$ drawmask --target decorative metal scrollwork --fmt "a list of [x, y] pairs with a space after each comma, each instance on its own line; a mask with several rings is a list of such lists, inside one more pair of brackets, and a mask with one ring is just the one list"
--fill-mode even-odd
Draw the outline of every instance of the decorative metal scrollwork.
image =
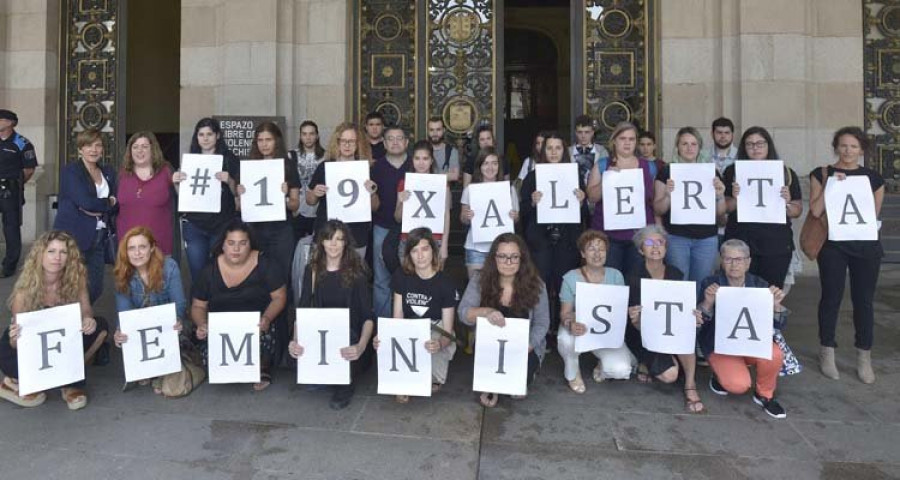
[[864, 0], [864, 80], [865, 104], [864, 127], [867, 133], [873, 137], [876, 150], [870, 166], [878, 171], [886, 178], [900, 179], [900, 2], [893, 0]]
[[454, 136], [464, 135], [481, 123], [495, 123], [494, 96], [496, 51], [495, 46], [496, 29], [493, 0], [432, 0], [428, 2], [426, 39], [428, 46], [426, 61], [427, 109], [428, 116], [441, 116], [449, 133]]
[[119, 139], [123, 133], [117, 131], [119, 110], [118, 91], [118, 80], [120, 52], [118, 35], [119, 5], [118, 0], [70, 0], [65, 3], [64, 45], [61, 58], [64, 119], [60, 126], [63, 157], [67, 162], [77, 160], [75, 137], [77, 133], [91, 128], [100, 130], [105, 138], [104, 161], [116, 164]]
[[583, 0], [584, 13], [584, 28], [582, 50], [584, 69], [584, 112], [597, 120], [598, 138], [605, 140], [618, 122], [629, 121], [649, 130], [656, 128], [655, 79], [654, 49], [656, 32], [652, 21], [654, 4], [653, 0], [633, 1], [611, 0]]
[[358, 111], [361, 116], [376, 110], [384, 115], [386, 124], [399, 124], [415, 135], [417, 126], [416, 106], [417, 90], [416, 2], [401, 0], [367, 0], [358, 2], [359, 35], [357, 47], [360, 77], [358, 81]]

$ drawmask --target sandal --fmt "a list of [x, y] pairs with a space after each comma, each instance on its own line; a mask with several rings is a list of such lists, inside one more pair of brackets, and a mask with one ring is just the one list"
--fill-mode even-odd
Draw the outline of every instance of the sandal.
[[652, 383], [652, 377], [650, 376], [646, 366], [642, 364], [639, 365], [637, 370], [636, 377], [638, 383], [647, 384]]
[[[697, 414], [702, 414], [706, 413], [706, 409], [699, 396], [696, 388], [684, 388], [685, 403], [685, 407], [688, 413]], [[689, 392], [693, 392], [693, 396], [696, 397], [696, 400], [692, 399]]]
[[580, 372], [578, 372], [573, 380], [568, 382], [569, 387], [573, 392], [577, 394], [581, 394], [585, 393], [586, 389], [585, 385]]
[[493, 408], [497, 405], [499, 398], [499, 394], [485, 392], [480, 395], [480, 404], [486, 408]]
[[409, 403], [410, 398], [406, 395], [396, 395], [395, 398], [396, 403], [401, 404], [405, 404]]
[[42, 392], [33, 393], [28, 395], [19, 395], [18, 382], [10, 377], [5, 377], [0, 385], [0, 397], [22, 407], [31, 408], [41, 405], [46, 399], [46, 394]]
[[592, 376], [593, 380], [597, 383], [601, 383], [605, 381], [605, 377], [602, 370], [602, 364], [598, 363], [596, 367], [593, 369]]
[[253, 384], [253, 391], [260, 392], [266, 389], [271, 385], [272, 381], [271, 375], [266, 372], [261, 372], [260, 377], [260, 382]]
[[81, 388], [61, 388], [61, 395], [70, 410], [78, 410], [84, 408], [87, 404], [87, 395]]

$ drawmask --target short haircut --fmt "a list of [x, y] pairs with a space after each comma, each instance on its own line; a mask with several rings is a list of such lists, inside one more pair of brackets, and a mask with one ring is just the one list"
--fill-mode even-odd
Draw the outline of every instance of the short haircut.
[[742, 240], [733, 238], [723, 242], [719, 249], [720, 256], [724, 255], [725, 249], [732, 249], [740, 251], [743, 255], [748, 257], [751, 255], [750, 248], [747, 243]]
[[438, 116], [433, 116], [428, 118], [427, 123], [441, 123], [442, 127], [444, 126], [444, 122], [442, 118]]
[[389, 126], [387, 126], [384, 130], [384, 135], [385, 135], [389, 134], [387, 133], [393, 131], [398, 131], [402, 133], [404, 138], [404, 139], [408, 139], [407, 133], [403, 127], [397, 124], [393, 124]]
[[76, 148], [79, 149], [92, 143], [99, 139], [102, 141], [103, 137], [99, 130], [95, 129], [87, 129], [83, 131], [78, 133], [76, 137]]
[[407, 242], [404, 248], [403, 258], [401, 262], [403, 270], [406, 274], [415, 274], [415, 266], [410, 258], [412, 250], [423, 240], [426, 240], [432, 251], [432, 266], [436, 272], [440, 270], [441, 261], [438, 247], [431, 230], [426, 227], [420, 227], [414, 229], [408, 233]]
[[371, 120], [376, 119], [380, 120], [383, 125], [385, 122], [384, 117], [382, 113], [377, 111], [375, 111], [367, 114], [365, 118], [365, 122], [363, 123], [367, 123]]
[[657, 141], [656, 135], [649, 131], [641, 131], [638, 136], [638, 140], [645, 138], [652, 140], [654, 144], [658, 142]]
[[584, 127], [589, 127], [594, 128], [594, 120], [588, 115], [579, 115], [575, 120], [575, 128]]
[[584, 251], [585, 248], [596, 240], [600, 240], [604, 245], [605, 249], [609, 251], [609, 238], [605, 233], [598, 230], [588, 229], [583, 232], [577, 239], [577, 247], [580, 252]]
[[735, 126], [731, 119], [724, 117], [720, 117], [716, 119], [712, 122], [711, 130], [715, 130], [717, 128], [728, 127], [733, 133], [735, 130]]
[[633, 242], [636, 248], [640, 253], [641, 247], [644, 241], [649, 235], [656, 234], [662, 236], [663, 238], [667, 238], [668, 234], [663, 227], [655, 224], [650, 224], [637, 231], [633, 237]]
[[860, 127], [854, 126], [848, 126], [838, 129], [834, 134], [832, 142], [832, 146], [836, 153], [840, 141], [840, 137], [847, 135], [853, 136], [859, 143], [863, 155], [868, 156], [871, 145], [871, 139]]

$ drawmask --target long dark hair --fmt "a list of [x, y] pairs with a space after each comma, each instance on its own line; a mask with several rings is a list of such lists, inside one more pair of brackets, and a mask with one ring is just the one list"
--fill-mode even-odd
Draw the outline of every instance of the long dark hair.
[[[434, 151], [433, 147], [429, 141], [425, 140], [420, 140], [415, 143], [412, 150], [413, 156], [415, 156], [415, 152], [420, 151], [427, 151], [432, 161], [431, 167], [428, 173], [437, 173], [437, 168], [436, 161], [434, 155]], [[411, 159], [408, 166], [408, 172], [415, 173], [414, 163]]]
[[197, 139], [200, 128], [208, 127], [218, 136], [215, 147], [215, 154], [221, 155], [225, 155], [229, 150], [222, 135], [220, 124], [217, 120], [210, 117], [206, 117], [199, 120], [195, 126], [193, 134], [191, 138], [190, 153], [197, 154], [202, 153], [202, 150]]
[[[323, 158], [325, 154], [325, 150], [321, 144], [321, 137], [319, 131], [318, 125], [313, 121], [309, 120], [304, 120], [300, 125], [298, 129], [298, 133], [302, 133], [303, 128], [310, 126], [314, 128], [316, 133], [317, 139], [316, 143], [314, 147], [314, 152], [317, 159]], [[298, 145], [297, 149], [300, 154], [304, 153], [304, 149], [303, 145], [302, 140], [298, 140]]]
[[249, 225], [239, 218], [235, 218], [228, 223], [224, 231], [221, 235], [211, 251], [211, 254], [214, 258], [220, 255], [224, 254], [224, 247], [228, 234], [234, 232], [242, 232], [247, 235], [250, 245], [251, 250], [258, 250], [259, 248], [255, 236], [252, 232]]
[[541, 150], [540, 155], [536, 161], [536, 163], [547, 163], [546, 156], [548, 141], [552, 139], [557, 139], [561, 141], [563, 146], [563, 157], [559, 163], [570, 163], [571, 159], [569, 153], [566, 140], [562, 135], [555, 131], [549, 131], [544, 137], [544, 141]]
[[418, 227], [409, 232], [401, 263], [404, 272], [409, 275], [415, 275], [416, 271], [411, 256], [412, 251], [423, 240], [427, 241], [432, 251], [432, 267], [436, 273], [441, 270], [441, 262], [437, 243], [433, 236], [432, 231], [426, 227]]
[[316, 283], [320, 283], [327, 272], [327, 260], [323, 241], [331, 239], [340, 231], [343, 235], [345, 242], [339, 269], [341, 276], [341, 283], [346, 288], [350, 288], [357, 279], [366, 277], [368, 273], [367, 267], [356, 251], [354, 239], [347, 225], [340, 220], [332, 219], [325, 223], [316, 234], [315, 241], [310, 252], [309, 265], [316, 277]]
[[768, 149], [768, 154], [766, 159], [771, 160], [779, 159], [773, 139], [767, 130], [760, 126], [753, 126], [746, 129], [740, 140], [736, 158], [744, 160], [749, 159], [745, 145], [745, 141], [749, 136], [754, 134], [762, 136], [767, 143]]
[[264, 121], [259, 124], [254, 131], [253, 138], [249, 155], [249, 159], [262, 159], [263, 157], [258, 148], [257, 139], [261, 133], [266, 132], [272, 134], [275, 139], [275, 151], [272, 158], [278, 158], [287, 159], [287, 150], [283, 134], [280, 128], [276, 123], [269, 121]]
[[521, 237], [513, 233], [502, 233], [493, 242], [480, 274], [480, 289], [481, 295], [480, 306], [499, 309], [501, 305], [502, 290], [496, 257], [499, 245], [505, 243], [513, 243], [517, 245], [520, 251], [520, 258], [519, 269], [513, 284], [515, 289], [510, 307], [515, 312], [529, 311], [537, 305], [543, 285], [539, 272], [531, 260], [529, 248]]
[[471, 183], [482, 183], [484, 180], [481, 168], [488, 157], [493, 156], [497, 157], [498, 161], [498, 171], [496, 181], [502, 180], [502, 158], [495, 148], [491, 147], [479, 150], [474, 166]]

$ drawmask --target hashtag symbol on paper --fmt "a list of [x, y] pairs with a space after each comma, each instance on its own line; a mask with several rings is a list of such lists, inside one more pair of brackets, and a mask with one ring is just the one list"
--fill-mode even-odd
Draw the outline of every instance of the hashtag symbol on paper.
[[197, 195], [197, 189], [200, 188], [200, 195], [205, 195], [205, 190], [210, 186], [209, 182], [211, 178], [209, 175], [209, 169], [205, 169], [202, 177], [200, 174], [200, 169], [197, 169], [195, 175], [192, 177], [193, 183], [190, 185], [192, 189], [192, 195]]

